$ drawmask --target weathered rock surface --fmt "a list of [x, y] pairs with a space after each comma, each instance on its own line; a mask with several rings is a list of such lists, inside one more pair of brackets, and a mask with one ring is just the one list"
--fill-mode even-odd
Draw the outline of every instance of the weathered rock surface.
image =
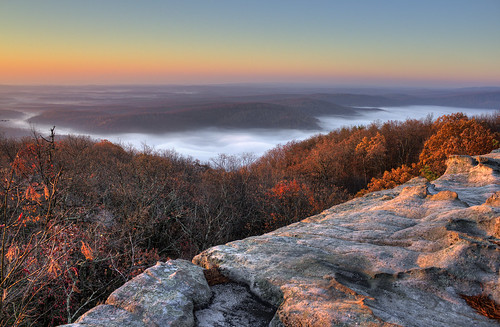
[[221, 273], [233, 280], [246, 285], [263, 300], [279, 307], [271, 326], [498, 326], [497, 322], [480, 315], [461, 298], [460, 294], [471, 295], [485, 294], [500, 304], [499, 273], [500, 253], [500, 152], [475, 157], [459, 156], [450, 158], [446, 174], [431, 183], [419, 177], [391, 190], [375, 192], [334, 207], [320, 214], [264, 235], [233, 242], [206, 250], [194, 258], [193, 262], [206, 268], [217, 267]]
[[159, 263], [148, 269], [113, 292], [108, 298], [105, 305], [100, 305], [84, 314], [75, 323], [64, 326], [79, 327], [128, 326], [132, 327], [153, 326], [194, 326], [194, 307], [209, 305], [212, 294], [203, 273], [203, 269], [186, 260], [173, 260], [165, 263]]

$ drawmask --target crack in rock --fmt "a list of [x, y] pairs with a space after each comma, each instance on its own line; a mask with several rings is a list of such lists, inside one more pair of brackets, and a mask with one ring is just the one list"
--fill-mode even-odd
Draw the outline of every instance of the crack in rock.
[[235, 283], [226, 283], [212, 286], [211, 288], [213, 295], [211, 302], [208, 306], [195, 312], [196, 321], [195, 326], [202, 327], [231, 327], [244, 326], [261, 327], [268, 326], [274, 315], [276, 309], [260, 300], [249, 291], [248, 287]]

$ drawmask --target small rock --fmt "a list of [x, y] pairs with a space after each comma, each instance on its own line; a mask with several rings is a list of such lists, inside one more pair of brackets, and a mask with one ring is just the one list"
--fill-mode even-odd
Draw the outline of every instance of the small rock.
[[439, 192], [438, 193], [433, 195], [429, 197], [430, 200], [435, 201], [455, 200], [459, 199], [458, 198], [458, 194], [455, 192], [447, 190]]

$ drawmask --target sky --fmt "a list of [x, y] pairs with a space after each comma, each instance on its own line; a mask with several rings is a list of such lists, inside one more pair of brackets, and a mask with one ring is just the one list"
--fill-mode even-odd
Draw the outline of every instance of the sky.
[[500, 0], [366, 0], [362, 1], [342, 0], [251, 0], [182, 0], [178, 1], [160, 0], [0, 0], [0, 84], [209, 84], [232, 83], [295, 83], [352, 86], [500, 86]]

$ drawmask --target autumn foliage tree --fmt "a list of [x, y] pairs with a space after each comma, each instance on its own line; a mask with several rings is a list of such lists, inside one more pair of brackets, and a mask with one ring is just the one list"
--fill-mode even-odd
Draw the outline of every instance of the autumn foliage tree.
[[268, 205], [270, 206], [269, 213], [263, 227], [265, 231], [270, 231], [289, 224], [298, 221], [302, 218], [309, 216], [317, 210], [318, 210], [318, 204], [315, 200], [313, 192], [303, 183], [298, 182], [296, 179], [289, 181], [285, 180], [279, 182], [268, 191]]
[[377, 132], [375, 136], [369, 138], [365, 136], [361, 141], [356, 147], [355, 151], [357, 155], [361, 158], [363, 168], [363, 172], [365, 183], [367, 182], [367, 175], [371, 172], [376, 172], [383, 171], [385, 166], [386, 144], [386, 140], [384, 136]]
[[[123, 249], [123, 241], [116, 242], [110, 230], [96, 224], [90, 224], [82, 219], [89, 213], [77, 199], [79, 194], [71, 186], [73, 179], [70, 173], [60, 159], [60, 148], [52, 133], [48, 140], [35, 134], [33, 138], [19, 141], [10, 141], [2, 140], [1, 169], [2, 182], [0, 192], [2, 200], [1, 204], [0, 299], [0, 326], [29, 326], [34, 325], [51, 326], [72, 321], [130, 277], [130, 260], [122, 260], [130, 252]], [[148, 257], [143, 254], [138, 261]], [[155, 258], [144, 265], [151, 264]], [[136, 253], [142, 254], [138, 248]]]
[[498, 115], [481, 117], [482, 121], [475, 119], [470, 119], [465, 115], [461, 113], [457, 113], [440, 117], [432, 124], [431, 129], [433, 132], [423, 144], [418, 161], [410, 164], [404, 164], [399, 167], [386, 171], [381, 177], [373, 177], [365, 190], [359, 191], [358, 196], [374, 191], [391, 188], [404, 183], [414, 177], [421, 175], [421, 174], [429, 179], [435, 179], [444, 173], [446, 160], [450, 155], [472, 155], [484, 153], [488, 153], [499, 146], [499, 134], [490, 127], [499, 127], [494, 123], [498, 121]]
[[420, 155], [418, 163], [426, 177], [433, 179], [444, 173], [446, 168], [445, 163], [449, 155], [473, 155], [485, 153], [489, 153], [498, 146], [498, 142], [495, 138], [495, 134], [483, 124], [474, 119], [470, 119], [463, 114], [459, 113], [441, 117], [433, 124], [434, 134], [425, 142], [424, 147]]

